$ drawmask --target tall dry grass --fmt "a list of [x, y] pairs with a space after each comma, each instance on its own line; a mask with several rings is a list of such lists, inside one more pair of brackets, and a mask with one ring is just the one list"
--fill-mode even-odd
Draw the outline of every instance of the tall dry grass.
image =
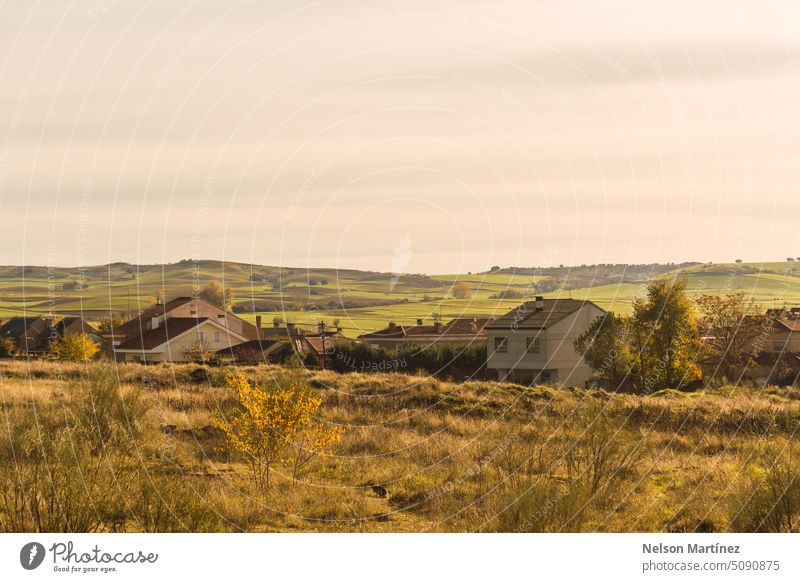
[[0, 362], [0, 529], [9, 531], [797, 531], [800, 512], [796, 433], [800, 423], [799, 394], [792, 388], [745, 389], [725, 387], [693, 394], [665, 393], [646, 397], [564, 388], [526, 387], [490, 382], [451, 383], [399, 374], [348, 375], [278, 366], [240, 367], [239, 371], [261, 386], [305, 385], [324, 397], [321, 420], [348, 428], [333, 457], [316, 459], [294, 480], [291, 466], [278, 467], [268, 499], [254, 489], [243, 465], [231, 453], [211, 418], [234, 410], [237, 401], [224, 384], [228, 369], [178, 365], [157, 366]]

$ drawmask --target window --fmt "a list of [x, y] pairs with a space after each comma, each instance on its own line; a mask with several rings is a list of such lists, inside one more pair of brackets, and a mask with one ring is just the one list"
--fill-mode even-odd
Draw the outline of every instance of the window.
[[526, 349], [527, 353], [541, 353], [541, 342], [539, 336], [533, 337], [526, 337]]
[[777, 340], [773, 341], [773, 351], [778, 352], [782, 352], [787, 350], [787, 341], [785, 340]]
[[508, 337], [496, 337], [494, 340], [495, 352], [500, 353], [504, 353], [508, 352]]
[[196, 340], [199, 341], [204, 341], [204, 333], [203, 331], [199, 331], [197, 332], [196, 333]]
[[220, 340], [220, 333], [219, 331], [215, 331], [214, 334], [214, 342], [219, 342]]

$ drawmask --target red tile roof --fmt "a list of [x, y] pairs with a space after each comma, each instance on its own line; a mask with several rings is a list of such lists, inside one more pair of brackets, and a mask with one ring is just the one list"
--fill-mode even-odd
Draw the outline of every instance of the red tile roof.
[[146, 350], [153, 349], [162, 345], [168, 341], [186, 332], [208, 320], [209, 318], [170, 318], [161, 323], [158, 328], [144, 330], [142, 334], [126, 341], [115, 348], [118, 350]]
[[130, 333], [134, 332], [147, 330], [148, 324], [152, 317], [162, 316], [168, 313], [175, 308], [192, 301], [192, 297], [179, 297], [162, 304], [158, 304], [149, 308], [136, 317], [115, 328], [114, 333], [126, 336]]
[[452, 336], [481, 336], [485, 335], [484, 327], [495, 319], [489, 318], [460, 317], [441, 325], [422, 325], [408, 326], [398, 325], [374, 332], [361, 335], [358, 339], [400, 339], [412, 337], [422, 338], [426, 337], [433, 338]]
[[235, 359], [246, 359], [252, 354], [262, 354], [271, 352], [276, 346], [285, 345], [286, 343], [279, 340], [269, 339], [263, 339], [259, 340], [250, 340], [241, 344], [227, 347], [217, 351], [215, 355], [225, 357], [232, 357]]

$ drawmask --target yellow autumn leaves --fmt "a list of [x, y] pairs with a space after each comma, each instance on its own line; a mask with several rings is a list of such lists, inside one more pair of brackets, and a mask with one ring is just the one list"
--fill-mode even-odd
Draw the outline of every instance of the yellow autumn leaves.
[[331, 448], [340, 442], [343, 429], [323, 423], [316, 415], [322, 403], [322, 399], [311, 392], [295, 387], [266, 390], [256, 385], [252, 385], [242, 373], [226, 376], [227, 385], [236, 393], [240, 405], [237, 411], [227, 416], [218, 415], [214, 424], [223, 431], [230, 445], [248, 463], [257, 486], [265, 490], [269, 488], [271, 469], [278, 463], [292, 464], [294, 478], [314, 456], [330, 454]]
[[78, 362], [86, 362], [92, 359], [96, 355], [100, 348], [91, 338], [88, 334], [82, 333], [76, 334], [67, 334], [52, 343], [51, 347], [53, 351], [60, 359]]

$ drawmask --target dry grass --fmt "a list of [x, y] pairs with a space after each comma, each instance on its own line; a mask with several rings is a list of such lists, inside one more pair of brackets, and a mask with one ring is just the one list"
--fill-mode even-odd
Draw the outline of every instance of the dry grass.
[[[279, 467], [267, 498], [254, 487], [242, 462], [231, 455], [219, 431], [212, 427], [213, 415], [231, 410], [236, 401], [223, 382], [228, 369], [209, 368], [207, 378], [190, 365], [154, 366], [1, 361], [0, 366], [0, 529], [7, 531], [425, 531], [796, 531], [800, 529], [800, 484], [795, 433], [800, 425], [800, 402], [796, 390], [727, 388], [691, 394], [667, 393], [645, 397], [564, 388], [524, 387], [490, 382], [446, 383], [430, 378], [399, 375], [348, 375], [273, 366], [239, 368], [263, 387], [301, 383], [324, 396], [324, 419], [348, 429], [333, 457], [317, 459], [294, 481], [291, 467]], [[390, 494], [381, 498], [371, 486], [384, 486]], [[88, 511], [78, 501], [89, 498]]]

